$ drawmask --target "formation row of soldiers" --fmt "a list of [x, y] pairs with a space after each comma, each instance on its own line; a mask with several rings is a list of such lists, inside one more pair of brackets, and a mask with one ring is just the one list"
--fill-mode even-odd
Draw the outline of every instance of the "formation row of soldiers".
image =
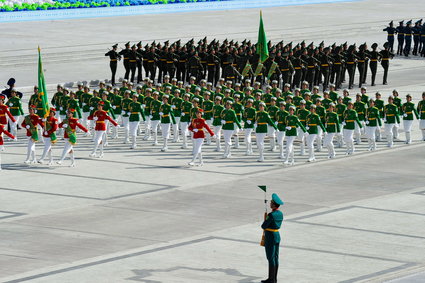
[[[100, 83], [98, 89], [91, 92], [89, 88], [80, 84], [76, 93], [59, 85], [51, 101], [53, 107], [48, 119], [40, 119], [45, 115], [40, 96], [36, 86], [29, 102], [29, 115], [25, 116], [22, 126], [26, 128], [29, 139], [27, 158], [26, 163], [35, 162], [35, 143], [39, 138], [39, 130], [46, 141], [42, 161], [51, 153], [51, 147], [60, 135], [67, 140], [60, 162], [70, 153], [74, 165], [73, 146], [76, 142], [78, 129], [93, 137], [94, 147], [90, 156], [103, 156], [103, 149], [108, 143], [108, 138], [118, 138], [118, 122], [122, 124], [125, 134], [123, 143], [131, 143], [133, 149], [137, 147], [136, 137], [144, 134], [144, 140], [152, 140], [154, 145], [158, 145], [158, 133], [161, 132], [163, 143], [162, 151], [168, 151], [168, 141], [179, 142], [182, 138], [182, 148], [188, 148], [189, 132], [194, 129], [193, 121], [198, 118], [205, 122], [205, 126], [211, 135], [206, 137], [207, 144], [216, 143], [216, 151], [222, 151], [221, 142], [221, 134], [224, 139], [224, 158], [231, 158], [231, 148], [234, 140], [235, 148], [239, 147], [239, 132], [243, 130], [247, 156], [253, 154], [252, 137], [255, 132], [260, 162], [264, 160], [265, 138], [270, 138], [270, 152], [279, 149], [279, 156], [287, 164], [294, 163], [294, 142], [296, 138], [300, 143], [300, 154], [304, 155], [306, 145], [309, 152], [309, 161], [314, 161], [314, 144], [320, 152], [323, 146], [328, 149], [329, 158], [335, 157], [334, 138], [338, 147], [347, 146], [347, 155], [354, 154], [354, 145], [362, 142], [361, 137], [364, 133], [368, 140], [370, 150], [376, 150], [376, 141], [381, 140], [381, 127], [384, 127], [388, 146], [393, 146], [394, 139], [398, 137], [398, 128], [402, 121], [407, 143], [411, 143], [411, 131], [413, 118], [419, 119], [423, 137], [425, 141], [425, 93], [416, 108], [410, 95], [406, 95], [406, 102], [402, 103], [397, 91], [394, 90], [386, 105], [381, 98], [381, 94], [376, 92], [375, 99], [370, 99], [364, 86], [352, 101], [349, 90], [345, 89], [342, 96], [337, 93], [335, 85], [330, 84], [330, 90], [320, 94], [319, 87], [314, 86], [310, 92], [308, 81], [304, 81], [301, 88], [291, 92], [289, 84], [285, 84], [282, 91], [278, 86], [278, 81], [273, 81], [263, 89], [260, 83], [246, 80], [244, 85], [221, 80], [215, 88], [205, 80], [201, 80], [199, 85], [195, 83], [196, 78], [190, 78], [191, 84], [186, 85], [165, 75], [163, 84], [155, 84], [149, 79], [134, 88], [131, 82], [123, 81], [121, 88]], [[12, 136], [16, 140], [16, 129], [23, 112], [21, 101], [16, 95], [16, 91], [12, 91], [10, 99], [4, 104], [5, 97], [0, 97], [0, 121], [1, 125], [11, 124]], [[200, 151], [201, 142], [196, 151]]]
[[384, 49], [379, 51], [376, 43], [372, 44], [370, 51], [366, 43], [362, 44], [357, 48], [356, 44], [350, 45], [346, 42], [340, 45], [334, 44], [326, 47], [322, 41], [317, 47], [312, 43], [308, 44], [304, 41], [298, 44], [289, 43], [285, 45], [282, 41], [274, 45], [268, 41], [269, 56], [266, 61], [261, 62], [260, 57], [256, 52], [256, 45], [247, 40], [237, 42], [225, 40], [221, 42], [215, 39], [209, 43], [206, 37], [195, 45], [193, 39], [184, 44], [179, 40], [171, 44], [168, 40], [164, 44], [153, 42], [142, 47], [142, 42], [132, 45], [128, 41], [123, 49], [118, 52], [118, 43], [104, 55], [110, 57], [110, 66], [112, 73], [111, 83], [114, 87], [118, 61], [123, 59], [125, 71], [124, 79], [137, 83], [141, 83], [143, 78], [143, 68], [145, 72], [145, 77], [162, 83], [165, 75], [177, 78], [178, 81], [188, 82], [189, 78], [193, 76], [197, 84], [202, 78], [216, 85], [220, 77], [233, 82], [242, 82], [246, 79], [257, 81], [262, 84], [277, 80], [280, 88], [289, 83], [292, 89], [299, 87], [302, 81], [308, 81], [310, 86], [322, 84], [324, 90], [328, 89], [330, 83], [334, 83], [338, 90], [346, 79], [346, 75], [348, 72], [348, 89], [353, 88], [356, 69], [359, 73], [359, 88], [366, 82], [367, 74], [369, 67], [371, 72], [371, 86], [375, 85], [378, 64], [380, 61], [384, 71], [383, 84], [387, 84], [389, 61], [393, 56], [389, 49], [388, 43], [384, 45]]
[[[398, 43], [397, 50], [397, 55], [403, 55], [407, 57], [411, 54], [417, 56], [425, 57], [425, 26], [422, 22], [422, 19], [420, 19], [412, 26], [413, 21], [411, 20], [407, 21], [404, 25], [404, 20], [399, 22], [399, 25], [395, 28], [392, 20], [387, 27], [382, 30], [387, 32], [387, 39], [389, 46], [390, 52], [393, 52], [395, 35], [397, 38]], [[413, 50], [412, 47], [412, 37], [413, 39]]]

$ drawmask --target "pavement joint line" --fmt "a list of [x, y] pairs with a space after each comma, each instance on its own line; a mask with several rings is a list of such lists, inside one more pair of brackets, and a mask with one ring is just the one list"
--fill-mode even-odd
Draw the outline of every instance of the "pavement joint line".
[[132, 253], [99, 260], [92, 262], [87, 263], [55, 270], [34, 275], [12, 280], [3, 282], [4, 283], [14, 283], [23, 282], [46, 277], [58, 274], [76, 270], [107, 263], [143, 255], [166, 250], [203, 242], [208, 241], [214, 239], [214, 237], [207, 236], [209, 237], [205, 237], [193, 240], [178, 243], [164, 246], [150, 249]]
[[376, 272], [361, 276], [353, 278], [348, 280], [341, 281], [338, 283], [351, 283], [358, 282], [362, 280], [369, 279], [379, 276], [388, 274], [402, 270], [410, 268], [417, 265], [418, 264], [412, 263], [407, 263], [399, 266]]
[[414, 192], [412, 194], [425, 196], [425, 189], [424, 191]]
[[366, 209], [373, 210], [388, 212], [398, 213], [414, 215], [425, 216], [425, 214], [423, 213], [419, 213], [406, 211], [398, 210], [385, 209], [373, 207], [361, 206], [353, 206], [356, 208]]
[[7, 219], [17, 217], [19, 217], [27, 214], [18, 212], [4, 211], [0, 211], [0, 213], [8, 214], [9, 215], [2, 216], [1, 215], [0, 220]]
[[[105, 201], [119, 199], [132, 196], [152, 193], [161, 191], [170, 190], [176, 188], [177, 188], [177, 186], [165, 185], [161, 188], [142, 191], [131, 193], [109, 197], [103, 198], [92, 197], [76, 195], [67, 194], [63, 194], [47, 192], [42, 192], [29, 190], [17, 189], [6, 188], [0, 187], [0, 190], [9, 191], [28, 193], [35, 194], [48, 195], [61, 197], [65, 197], [83, 199], [94, 200]], [[3, 218], [1, 217], [0, 217], [1, 220]]]
[[[355, 257], [362, 258], [378, 260], [392, 262], [405, 264], [408, 263], [412, 263], [414, 262], [409, 262], [393, 259], [379, 257], [373, 256], [362, 255], [350, 253], [346, 253], [333, 251], [317, 249], [308, 248], [296, 246], [282, 244], [279, 246], [283, 249], [287, 249], [285, 248], [292, 249], [301, 250], [315, 252], [330, 254], [338, 255]], [[222, 237], [214, 236], [215, 240], [216, 239], [239, 242], [246, 243], [250, 243], [254, 244], [259, 245], [259, 242], [247, 240]]]
[[0, 256], [11, 257], [21, 258], [25, 259], [38, 260], [39, 260], [39, 258], [24, 256], [17, 255], [7, 254], [0, 253]]

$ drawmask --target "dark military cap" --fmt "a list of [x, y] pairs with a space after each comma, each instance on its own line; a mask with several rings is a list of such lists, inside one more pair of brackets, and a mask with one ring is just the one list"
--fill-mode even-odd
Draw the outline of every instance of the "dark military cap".
[[118, 44], [115, 44], [111, 47], [113, 48], [117, 48], [118, 46]]
[[399, 24], [403, 24], [404, 22], [404, 20], [403, 20], [399, 22]]
[[378, 47], [378, 44], [376, 43], [374, 43], [370, 46], [374, 49]]
[[412, 24], [412, 20], [410, 20], [405, 24], [407, 25], [411, 25]]
[[10, 78], [7, 83], [7, 85], [11, 86], [15, 84], [16, 80], [14, 78]]
[[124, 45], [126, 46], [130, 46], [130, 42], [128, 42]]
[[137, 44], [137, 47], [141, 47], [142, 46], [142, 42], [140, 40]]
[[389, 25], [393, 25], [393, 19], [389, 24]]
[[136, 45], [134, 44], [130, 47], [132, 48], [136, 48]]

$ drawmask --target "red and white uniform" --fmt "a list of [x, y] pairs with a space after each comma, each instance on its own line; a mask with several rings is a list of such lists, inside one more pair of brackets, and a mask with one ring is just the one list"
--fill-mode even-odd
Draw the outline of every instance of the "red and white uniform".
[[7, 105], [0, 105], [0, 124], [5, 125], [8, 123], [7, 119], [7, 115], [11, 120], [12, 122], [16, 122], [15, 118], [13, 116], [10, 112]]
[[50, 138], [50, 135], [55, 132], [58, 128], [58, 123], [57, 125], [58, 119], [54, 117], [48, 117], [46, 121], [45, 120], [45, 125], [50, 124], [51, 128], [49, 131], [43, 131], [43, 137], [48, 138]]
[[[71, 129], [75, 131], [77, 127], [81, 129], [82, 131], [87, 132], [88, 132], [88, 129], [83, 126], [83, 125], [79, 123], [77, 118], [68, 118], [68, 124], [67, 124]], [[69, 137], [66, 130], [64, 136], [65, 139], [69, 138]], [[58, 128], [63, 128], [64, 123], [62, 122], [58, 125], [60, 127]]]
[[94, 120], [96, 125], [95, 126], [95, 131], [106, 131], [106, 121], [110, 121], [114, 126], [118, 126], [118, 124], [108, 115], [106, 111], [102, 110], [98, 110], [94, 112], [92, 116], [89, 117], [89, 120]]
[[[29, 115], [32, 123], [35, 127], [38, 125], [41, 127], [45, 126], [42, 120], [37, 114], [32, 114], [34, 115]], [[26, 128], [27, 125], [25, 121], [26, 120], [25, 118], [21, 125], [22, 127]], [[27, 136], [30, 137], [32, 136], [31, 131], [29, 129], [25, 129], [27, 130]]]
[[4, 143], [3, 138], [3, 133], [7, 136], [11, 138], [12, 139], [16, 138], [10, 133], [6, 130], [5, 130], [3, 125], [1, 123], [0, 125], [0, 145], [1, 147]]
[[214, 134], [213, 132], [204, 119], [200, 118], [196, 118], [195, 120], [194, 118], [189, 126], [189, 130], [193, 132], [194, 133], [193, 136], [194, 139], [198, 139], [201, 138], [201, 139], [205, 138], [204, 128], [205, 129], [206, 129], [212, 137]]

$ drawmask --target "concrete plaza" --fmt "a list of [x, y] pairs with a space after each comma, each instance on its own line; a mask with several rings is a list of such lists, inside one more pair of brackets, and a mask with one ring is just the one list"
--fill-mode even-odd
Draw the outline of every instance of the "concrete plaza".
[[[171, 144], [169, 152], [164, 153], [150, 142], [140, 141], [138, 150], [132, 150], [120, 140], [111, 140], [102, 159], [88, 157], [92, 146], [91, 139], [81, 137], [76, 147], [77, 167], [69, 168], [67, 159], [62, 166], [25, 165], [26, 142], [22, 130], [16, 143], [6, 142], [6, 151], [1, 153], [3, 169], [0, 177], [0, 282], [146, 282], [150, 283], [205, 282], [230, 282], [253, 283], [265, 278], [267, 265], [263, 249], [259, 244], [261, 233], [260, 225], [264, 211], [263, 192], [256, 185], [267, 185], [270, 192], [277, 192], [284, 200], [285, 221], [282, 230], [281, 263], [278, 282], [425, 282], [425, 147], [415, 120], [412, 145], [405, 145], [401, 126], [400, 139], [391, 150], [381, 141], [376, 152], [368, 152], [366, 142], [356, 147], [356, 153], [349, 157], [344, 156], [344, 149], [337, 149], [337, 159], [327, 160], [326, 150], [316, 154], [317, 162], [308, 164], [306, 156], [296, 156], [296, 166], [284, 167], [277, 153], [266, 152], [266, 162], [256, 163], [256, 156], [244, 156], [244, 142], [240, 149], [232, 150], [232, 158], [225, 160], [209, 146], [204, 146], [205, 162], [204, 167], [189, 167], [190, 149], [180, 149], [180, 144]], [[30, 86], [36, 84], [36, 45], [42, 44], [47, 83], [53, 85], [60, 82], [109, 78], [108, 60], [103, 56], [109, 46], [116, 42], [201, 38], [207, 35], [212, 38], [255, 39], [258, 26], [258, 10], [243, 10], [72, 20], [44, 22], [2, 23], [0, 31], [11, 40], [0, 42], [0, 81], [5, 83], [10, 76], [14, 76], [28, 99]], [[389, 21], [423, 17], [424, 1], [403, 2], [390, 0], [370, 0], [342, 3], [268, 8], [263, 10], [267, 34], [270, 40], [332, 42], [383, 43], [386, 37], [382, 30]], [[379, 89], [385, 100], [395, 87], [403, 99], [406, 93], [412, 94], [416, 104], [425, 88], [425, 59], [396, 57], [390, 64], [389, 85], [381, 85], [382, 71], [378, 71], [378, 84], [374, 87], [367, 86], [370, 97]], [[60, 140], [54, 148], [55, 159], [59, 156], [64, 143]], [[36, 153], [41, 154], [42, 146], [39, 142]]]

